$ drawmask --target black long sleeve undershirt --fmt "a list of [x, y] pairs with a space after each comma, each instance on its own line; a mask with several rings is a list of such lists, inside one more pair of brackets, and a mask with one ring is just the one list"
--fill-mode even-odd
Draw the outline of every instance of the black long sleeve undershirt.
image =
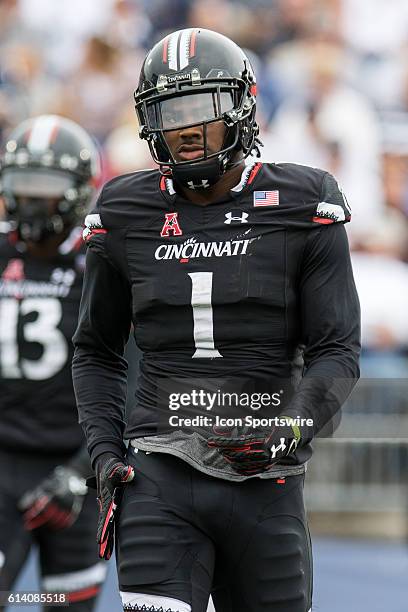
[[130, 291], [126, 281], [117, 271], [102, 253], [102, 249], [95, 250], [99, 245], [95, 242], [87, 252], [86, 267], [79, 316], [78, 327], [73, 339], [75, 350], [73, 361], [73, 380], [79, 415], [79, 422], [82, 424], [93, 466], [98, 455], [109, 451], [122, 456], [125, 450], [123, 439], [124, 427], [124, 410], [126, 399], [127, 375], [127, 363], [123, 356], [124, 348], [129, 336], [131, 321], [131, 302]]

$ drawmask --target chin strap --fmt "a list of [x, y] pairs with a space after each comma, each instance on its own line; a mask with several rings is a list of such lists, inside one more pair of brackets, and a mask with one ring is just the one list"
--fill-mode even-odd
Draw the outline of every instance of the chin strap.
[[223, 164], [219, 157], [215, 157], [211, 159], [185, 165], [175, 165], [172, 169], [172, 177], [177, 183], [189, 189], [196, 190], [202, 190], [207, 189], [216, 184], [224, 173]]
[[182, 186], [192, 190], [202, 190], [207, 189], [215, 185], [226, 172], [241, 164], [244, 159], [241, 158], [231, 161], [226, 158], [221, 158], [220, 157], [198, 162], [194, 164], [190, 164], [183, 166], [175, 166], [172, 168], [171, 175], [175, 182]]

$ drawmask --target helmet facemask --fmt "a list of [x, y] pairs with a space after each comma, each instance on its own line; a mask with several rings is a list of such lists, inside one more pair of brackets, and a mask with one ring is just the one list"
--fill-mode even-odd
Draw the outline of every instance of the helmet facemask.
[[[248, 79], [248, 74], [240, 78], [221, 77], [200, 79], [198, 70], [193, 70], [186, 81], [163, 76], [156, 87], [150, 87], [142, 91], [135, 92], [136, 109], [141, 127], [140, 131], [141, 137], [147, 139], [154, 161], [160, 165], [162, 172], [172, 175], [176, 181], [191, 189], [205, 189], [215, 184], [226, 171], [238, 163], [251, 152], [255, 145], [255, 141], [258, 131], [254, 118], [255, 110], [255, 92], [252, 79]], [[175, 158], [168, 145], [166, 138], [168, 132], [185, 130], [194, 127], [200, 128], [202, 135], [203, 154], [199, 157], [181, 160]], [[224, 140], [220, 149], [212, 152], [208, 146], [208, 131], [215, 122], [223, 122], [225, 129]]]
[[20, 238], [24, 241], [42, 242], [53, 235], [66, 233], [82, 219], [93, 190], [90, 185], [80, 185], [73, 174], [57, 170], [30, 166], [25, 168], [12, 167], [4, 169], [2, 175], [1, 192], [5, 203], [8, 219], [16, 229]]

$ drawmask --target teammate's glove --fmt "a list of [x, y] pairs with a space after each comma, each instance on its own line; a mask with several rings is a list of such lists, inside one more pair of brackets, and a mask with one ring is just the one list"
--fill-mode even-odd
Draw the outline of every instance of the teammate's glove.
[[134, 468], [126, 464], [116, 456], [110, 453], [104, 453], [97, 461], [97, 482], [99, 513], [97, 536], [98, 549], [99, 557], [108, 560], [111, 556], [114, 545], [115, 515], [118, 508], [123, 490], [123, 485], [133, 480], [134, 476]]
[[23, 495], [18, 504], [19, 509], [24, 512], [24, 525], [27, 530], [32, 530], [44, 526], [57, 530], [71, 526], [77, 518], [83, 506], [84, 498], [88, 490], [84, 478], [73, 468], [66, 466], [57, 466], [52, 473], [35, 488]]
[[247, 476], [266, 471], [279, 461], [295, 451], [301, 439], [301, 433], [299, 427], [287, 424], [267, 431], [257, 431], [253, 434], [249, 428], [219, 429], [215, 431], [216, 435], [210, 437], [206, 442], [209, 446], [218, 450], [237, 473]]

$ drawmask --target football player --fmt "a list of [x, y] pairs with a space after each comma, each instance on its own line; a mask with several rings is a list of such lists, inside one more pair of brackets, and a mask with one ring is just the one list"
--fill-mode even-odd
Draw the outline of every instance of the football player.
[[[180, 612], [204, 612], [211, 592], [217, 612], [309, 612], [312, 604], [312, 557], [302, 493], [306, 460], [310, 457], [312, 437], [334, 429], [339, 409], [359, 375], [359, 306], [352, 274], [344, 223], [350, 220], [350, 209], [335, 179], [326, 171], [292, 164], [261, 163], [254, 158], [260, 145], [256, 120], [256, 81], [248, 58], [235, 43], [215, 32], [195, 28], [174, 32], [155, 45], [145, 59], [135, 99], [141, 133], [160, 169], [119, 176], [106, 184], [84, 230], [88, 252], [73, 367], [74, 383], [80, 417], [97, 477], [100, 511], [98, 535], [100, 556], [108, 559], [113, 549], [115, 521], [117, 564], [123, 609]], [[122, 353], [133, 322], [136, 341], [143, 353], [135, 407], [128, 419], [124, 437], [131, 441], [127, 454], [123, 443], [126, 364]], [[305, 365], [301, 380], [294, 379], [301, 349]], [[259, 413], [261, 424], [250, 421]], [[224, 406], [224, 396], [233, 404]]]
[[96, 515], [94, 496], [86, 487], [85, 478], [92, 472], [77, 414], [71, 376], [72, 336], [76, 326], [83, 278], [84, 257], [80, 225], [90, 204], [99, 175], [99, 154], [88, 134], [78, 125], [66, 119], [46, 115], [25, 121], [14, 130], [6, 143], [0, 169], [1, 195], [6, 209], [6, 231], [0, 239], [0, 592], [10, 591], [33, 544], [38, 544], [41, 574], [41, 591], [48, 592], [47, 610], [57, 610], [62, 596], [76, 612], [87, 612], [93, 609], [106, 570], [97, 557], [94, 540]]

